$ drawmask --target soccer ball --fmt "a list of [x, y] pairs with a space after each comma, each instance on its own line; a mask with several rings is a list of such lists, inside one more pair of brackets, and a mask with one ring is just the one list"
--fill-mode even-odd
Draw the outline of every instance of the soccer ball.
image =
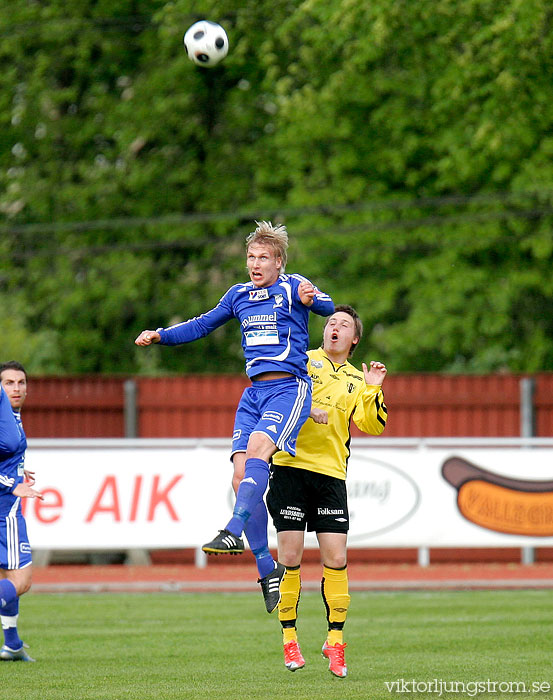
[[206, 67], [212, 67], [219, 63], [228, 53], [229, 44], [227, 35], [225, 31], [219, 24], [206, 20], [201, 20], [192, 25], [186, 32], [184, 36], [184, 45], [189, 59], [199, 66]]

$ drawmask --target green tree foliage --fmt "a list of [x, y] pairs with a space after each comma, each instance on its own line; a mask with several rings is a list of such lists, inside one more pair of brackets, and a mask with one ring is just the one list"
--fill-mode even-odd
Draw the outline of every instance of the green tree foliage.
[[[383, 199], [387, 206], [352, 211], [336, 221], [337, 232], [319, 236], [304, 252], [307, 257], [332, 244], [333, 287], [343, 296], [354, 300], [373, 331], [365, 347], [393, 360], [392, 366], [404, 371], [429, 370], [488, 371], [503, 368], [530, 371], [552, 367], [551, 285], [547, 271], [551, 263], [551, 125], [553, 118], [551, 73], [553, 56], [550, 5], [542, 1], [494, 3], [486, 0], [348, 3], [332, 1], [304, 3], [281, 27], [266, 54], [272, 58], [265, 85], [272, 85], [278, 108], [273, 157], [280, 157], [279, 195], [291, 203], [344, 204]], [[284, 62], [276, 47], [285, 46], [287, 55], [302, 47], [292, 65]], [[331, 228], [329, 216], [317, 221], [322, 230]], [[472, 199], [469, 203], [456, 203], [458, 196]], [[301, 222], [307, 233], [312, 222]], [[414, 197], [421, 206], [408, 206]]]
[[[220, 1], [92, 0], [38, 2], [0, 1], [0, 293], [18, 338], [14, 348], [32, 348], [37, 371], [91, 372], [242, 371], [239, 332], [233, 324], [186, 348], [135, 350], [132, 341], [140, 330], [189, 318], [215, 305], [224, 290], [245, 276], [243, 242], [256, 217], [287, 222], [291, 237], [288, 271], [301, 271], [340, 301], [356, 305], [368, 329], [358, 355], [384, 359], [393, 371], [532, 371], [553, 369], [552, 197], [553, 15], [546, 0], [395, 0]], [[196, 68], [186, 58], [181, 39], [188, 25], [204, 16], [223, 23], [232, 49], [222, 65], [210, 70]], [[311, 340], [318, 341], [323, 324], [315, 318]]]

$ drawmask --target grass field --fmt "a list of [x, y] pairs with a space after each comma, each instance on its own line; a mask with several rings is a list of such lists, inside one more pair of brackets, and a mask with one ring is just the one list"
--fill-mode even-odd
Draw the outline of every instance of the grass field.
[[525, 682], [529, 692], [512, 692], [506, 685], [478, 697], [508, 698], [551, 697], [551, 692], [531, 693], [531, 683], [553, 683], [553, 593], [548, 591], [404, 593], [354, 593], [346, 629], [348, 678], [334, 679], [319, 651], [327, 630], [321, 597], [313, 592], [302, 595], [298, 627], [306, 668], [291, 674], [283, 666], [280, 627], [276, 617], [265, 614], [261, 597], [254, 594], [118, 594], [62, 595], [28, 594], [21, 602], [20, 630], [38, 663], [0, 663], [0, 700], [172, 700], [192, 698], [223, 700], [374, 700], [394, 698], [462, 698], [475, 696], [475, 685], [457, 686], [459, 692], [438, 694], [419, 686], [419, 692], [388, 692], [385, 683], [403, 679], [425, 684], [432, 680], [470, 682]]

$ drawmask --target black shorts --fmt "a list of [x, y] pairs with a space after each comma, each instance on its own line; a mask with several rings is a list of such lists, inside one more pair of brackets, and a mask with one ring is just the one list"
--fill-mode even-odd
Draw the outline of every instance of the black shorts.
[[299, 468], [277, 465], [272, 465], [266, 502], [277, 532], [286, 531], [313, 531], [318, 532], [347, 533], [349, 528], [346, 484], [344, 480]]

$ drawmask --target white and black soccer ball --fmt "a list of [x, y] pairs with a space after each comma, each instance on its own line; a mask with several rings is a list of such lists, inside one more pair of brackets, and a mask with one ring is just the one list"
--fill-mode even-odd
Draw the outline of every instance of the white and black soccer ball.
[[206, 67], [212, 67], [216, 65], [227, 55], [229, 46], [228, 38], [224, 29], [217, 23], [206, 20], [202, 20], [193, 24], [186, 32], [184, 36], [184, 45], [189, 59], [199, 66]]

